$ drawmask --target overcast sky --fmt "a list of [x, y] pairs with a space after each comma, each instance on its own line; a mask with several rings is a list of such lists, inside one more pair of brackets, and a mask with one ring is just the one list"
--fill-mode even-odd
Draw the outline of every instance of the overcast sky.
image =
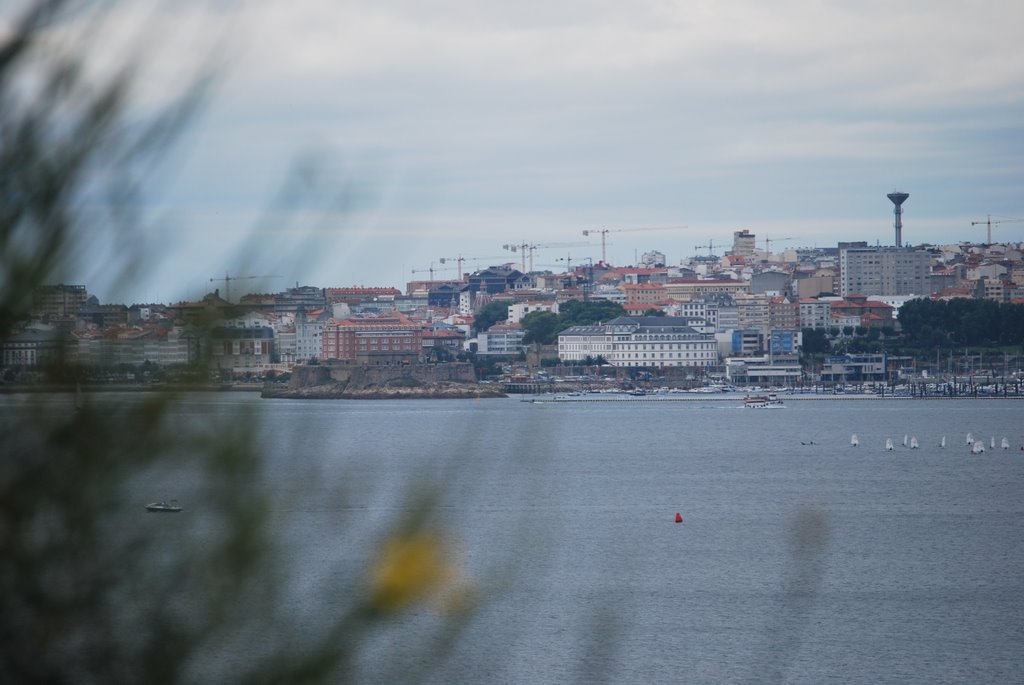
[[[158, 50], [138, 96], [143, 107], [155, 102], [213, 50], [222, 66], [219, 84], [166, 170], [151, 183], [154, 238], [167, 247], [127, 301], [166, 301], [203, 294], [218, 274], [281, 276], [233, 283], [232, 295], [246, 289], [279, 290], [296, 282], [318, 286], [383, 285], [400, 287], [445, 257], [482, 257], [481, 265], [520, 258], [502, 245], [584, 242], [583, 229], [662, 228], [608, 234], [608, 261], [622, 265], [655, 248], [675, 263], [697, 252], [697, 244], [727, 244], [739, 228], [781, 241], [776, 246], [833, 246], [840, 239], [893, 244], [893, 207], [884, 195], [896, 189], [911, 193], [903, 211], [905, 244], [984, 240], [984, 227], [969, 224], [990, 214], [1024, 218], [1024, 3], [1000, 0], [898, 2], [789, 0], [477, 1], [252, 0], [244, 3], [179, 0], [157, 15]], [[534, 263], [547, 266], [600, 258], [600, 240], [589, 246], [537, 249]], [[994, 227], [994, 239], [1024, 241], [1024, 222]], [[126, 13], [115, 18], [119, 35], [131, 36], [142, 21]], [[94, 271], [72, 275], [106, 300]]]

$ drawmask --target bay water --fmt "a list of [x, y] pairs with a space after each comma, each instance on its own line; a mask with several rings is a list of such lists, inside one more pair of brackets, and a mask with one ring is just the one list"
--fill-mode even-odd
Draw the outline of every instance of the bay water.
[[[196, 393], [174, 409], [183, 428], [240, 409], [256, 411], [255, 426], [266, 460], [264, 477], [275, 495], [269, 518], [290, 561], [294, 605], [312, 620], [349, 602], [379, 540], [404, 516], [417, 515], [416, 498], [427, 486], [438, 498], [423, 512], [457, 539], [462, 573], [477, 589], [478, 605], [450, 652], [432, 656], [414, 648], [417, 624], [429, 629], [432, 606], [413, 608], [408, 629], [383, 633], [364, 649], [365, 682], [373, 682], [376, 662], [420, 672], [426, 682], [535, 683], [594, 682], [625, 683], [941, 683], [1024, 682], [1024, 403], [1010, 400], [902, 400], [786, 401], [785, 408], [747, 409], [736, 401], [527, 403], [517, 400], [304, 401], [260, 399], [252, 395]], [[175, 497], [191, 512], [203, 508], [198, 489], [171, 471], [150, 476], [141, 499]], [[986, 453], [970, 455], [966, 433], [985, 441]], [[918, 438], [919, 450], [902, 447], [904, 436]], [[997, 449], [1005, 435], [1012, 449]], [[897, 447], [885, 452], [886, 437]]]

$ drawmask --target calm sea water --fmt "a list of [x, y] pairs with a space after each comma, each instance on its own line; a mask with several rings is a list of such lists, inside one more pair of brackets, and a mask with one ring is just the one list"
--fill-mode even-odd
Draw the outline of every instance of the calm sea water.
[[[367, 567], [372, 542], [411, 509], [416, 484], [436, 483], [444, 494], [434, 513], [459, 541], [462, 566], [486, 601], [428, 682], [544, 683], [582, 682], [705, 683], [752, 682], [823, 683], [1024, 683], [1024, 401], [788, 401], [784, 409], [745, 410], [738, 402], [522, 403], [516, 399], [388, 402], [262, 400], [246, 395], [188, 395], [176, 418], [186, 427], [242, 407], [259, 411], [258, 435], [269, 456], [266, 475], [277, 495], [271, 518], [292, 562], [294, 604], [313, 618], [342, 605], [355, 587], [337, 583]], [[411, 618], [413, 628], [383, 633], [366, 646], [366, 682], [372, 682], [381, 661], [412, 669], [431, 663], [417, 648], [417, 620], [428, 628], [430, 608]], [[190, 485], [165, 472], [146, 484], [192, 508]], [[1012, 450], [969, 455], [966, 433], [983, 440], [1009, 438]], [[920, 450], [902, 448], [903, 435], [919, 438]], [[883, 451], [886, 437], [898, 445], [895, 452]]]

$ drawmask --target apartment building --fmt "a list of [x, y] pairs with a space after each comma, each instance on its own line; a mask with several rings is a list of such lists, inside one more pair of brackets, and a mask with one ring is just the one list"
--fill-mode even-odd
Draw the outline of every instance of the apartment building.
[[928, 251], [909, 248], [881, 247], [848, 247], [840, 250], [840, 295], [844, 297], [852, 294], [875, 295], [921, 295], [930, 293], [930, 257]]
[[41, 320], [74, 318], [86, 303], [88, 296], [85, 285], [62, 285], [42, 286], [33, 291], [32, 304], [32, 317]]
[[665, 284], [664, 288], [665, 298], [681, 301], [691, 301], [703, 295], [719, 293], [725, 293], [733, 296], [750, 293], [750, 286], [748, 282], [732, 280], [722, 280], [709, 279], [705, 280], [674, 280]]
[[492, 326], [487, 330], [480, 332], [477, 336], [477, 353], [483, 355], [517, 355], [523, 348], [522, 342], [526, 332], [519, 323], [499, 323]]
[[739, 294], [733, 297], [737, 308], [738, 322], [738, 327], [745, 329], [757, 329], [765, 331], [769, 330], [770, 325], [769, 316], [769, 304], [770, 298], [763, 295]]
[[749, 257], [753, 256], [756, 250], [756, 235], [747, 230], [741, 230], [733, 233], [734, 240], [732, 249], [729, 254], [738, 256]]
[[778, 296], [770, 299], [768, 304], [769, 312], [769, 330], [774, 331], [780, 330], [793, 331], [800, 329], [800, 307], [799, 302], [790, 300], [786, 297]]
[[823, 300], [807, 298], [799, 300], [799, 324], [801, 328], [828, 328], [831, 324], [831, 302], [827, 300]]
[[647, 282], [634, 284], [627, 283], [620, 286], [621, 290], [625, 293], [626, 299], [625, 305], [630, 306], [638, 306], [646, 308], [656, 307], [666, 299], [665, 286], [661, 284]]
[[339, 320], [331, 319], [325, 323], [322, 333], [321, 358], [325, 360], [346, 360], [357, 364], [378, 365], [413, 363], [418, 362], [422, 347], [422, 326], [397, 311], [392, 314], [373, 317], [364, 317]]

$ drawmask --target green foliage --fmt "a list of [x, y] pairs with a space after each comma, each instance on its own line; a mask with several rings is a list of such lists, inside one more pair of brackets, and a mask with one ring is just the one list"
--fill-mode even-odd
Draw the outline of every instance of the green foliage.
[[593, 300], [589, 301], [571, 300], [560, 305], [559, 324], [562, 330], [571, 326], [582, 325], [589, 325], [610, 320], [621, 316], [625, 316], [626, 312], [622, 306], [607, 300]]
[[813, 328], [802, 328], [802, 351], [806, 354], [820, 354], [830, 352], [830, 345], [828, 337], [823, 329]]
[[485, 331], [495, 324], [501, 322], [508, 320], [508, 310], [509, 302], [504, 300], [497, 300], [489, 303], [480, 308], [474, 316], [474, 326], [477, 332]]
[[664, 311], [658, 308], [652, 307], [647, 309], [643, 312], [642, 316], [647, 317], [663, 317], [666, 315]]
[[1024, 345], [1024, 304], [1000, 303], [988, 300], [958, 298], [946, 301], [935, 301], [928, 299], [918, 299], [907, 302], [899, 310], [899, 321], [908, 346], [915, 347], [944, 347]]
[[560, 330], [560, 316], [551, 312], [539, 311], [530, 313], [524, 316], [521, 323], [526, 332], [523, 340], [524, 344], [534, 344], [549, 345], [557, 343], [557, 337]]
[[619, 305], [605, 300], [587, 301], [572, 300], [562, 304], [558, 316], [551, 312], [533, 312], [523, 317], [522, 324], [526, 332], [524, 343], [536, 343], [548, 345], [557, 343], [558, 334], [570, 327], [580, 325], [590, 325], [625, 315], [625, 310]]

